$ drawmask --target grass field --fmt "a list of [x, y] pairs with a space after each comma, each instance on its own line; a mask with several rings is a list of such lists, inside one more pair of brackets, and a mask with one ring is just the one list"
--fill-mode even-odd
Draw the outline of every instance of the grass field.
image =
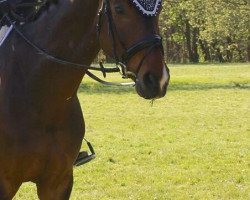
[[[210, 200], [245, 200], [250, 199], [250, 113], [250, 64], [226, 64], [220, 65], [170, 65], [171, 75], [171, 84], [166, 98], [157, 100], [153, 104], [138, 97], [133, 88], [108, 87], [100, 85], [87, 78], [84, 79], [79, 91], [79, 96], [86, 122], [86, 136], [93, 144], [97, 154], [97, 158], [84, 166], [74, 169], [74, 186], [71, 199], [76, 200], [124, 200], [128, 199], [137, 200], [152, 200], [156, 199], [163, 200], [183, 200], [194, 199], [201, 200], [205, 199]], [[35, 185], [28, 183], [23, 185], [21, 189], [16, 196], [15, 200], [37, 199]], [[109, 80], [119, 80], [119, 75], [112, 75]]]

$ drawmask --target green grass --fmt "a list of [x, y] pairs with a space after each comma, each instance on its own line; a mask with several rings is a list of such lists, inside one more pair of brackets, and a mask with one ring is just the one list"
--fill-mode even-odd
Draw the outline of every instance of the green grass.
[[[74, 169], [74, 186], [71, 199], [76, 200], [143, 199], [175, 200], [188, 199], [227, 200], [231, 199], [240, 200], [246, 200], [250, 198], [250, 175], [249, 171], [250, 165], [250, 113], [250, 64], [228, 64], [218, 65], [170, 65], [171, 75], [171, 84], [166, 98], [155, 101], [153, 105], [149, 102], [138, 97], [133, 88], [106, 87], [98, 84], [85, 77], [79, 91], [79, 96], [86, 122], [86, 137], [93, 143], [98, 157], [89, 164]], [[21, 189], [16, 196], [15, 200], [37, 199], [35, 185], [28, 183], [23, 185]], [[119, 81], [119, 75], [112, 75], [110, 80]]]

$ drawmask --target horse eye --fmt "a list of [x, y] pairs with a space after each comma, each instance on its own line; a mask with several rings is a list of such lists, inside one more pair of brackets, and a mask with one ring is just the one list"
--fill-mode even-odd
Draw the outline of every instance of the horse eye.
[[115, 8], [116, 13], [119, 14], [123, 14], [124, 12], [124, 7], [121, 5], [116, 5]]

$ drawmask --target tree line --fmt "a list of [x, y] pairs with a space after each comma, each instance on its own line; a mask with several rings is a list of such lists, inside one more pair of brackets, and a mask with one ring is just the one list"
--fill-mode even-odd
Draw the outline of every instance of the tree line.
[[163, 1], [163, 6], [160, 18], [160, 27], [164, 42], [164, 47], [167, 61], [174, 63], [187, 63], [210, 62], [250, 62], [250, 6], [248, 0], [167, 0]]

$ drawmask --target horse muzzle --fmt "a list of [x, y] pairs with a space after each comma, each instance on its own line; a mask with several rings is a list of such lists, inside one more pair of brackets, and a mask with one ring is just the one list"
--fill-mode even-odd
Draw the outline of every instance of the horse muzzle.
[[164, 67], [162, 75], [162, 77], [157, 76], [152, 73], [148, 72], [144, 74], [141, 78], [139, 77], [137, 77], [136, 82], [136, 90], [138, 94], [142, 97], [146, 99], [155, 99], [164, 97], [166, 95], [168, 84], [169, 84], [170, 76], [168, 68]]

